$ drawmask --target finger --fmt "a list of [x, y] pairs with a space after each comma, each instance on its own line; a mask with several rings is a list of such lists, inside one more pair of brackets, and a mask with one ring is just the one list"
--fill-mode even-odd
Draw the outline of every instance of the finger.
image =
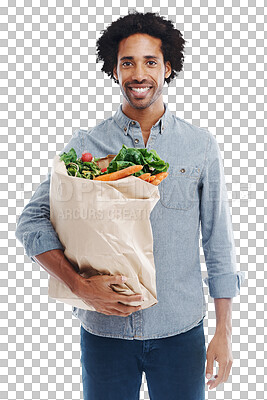
[[109, 311], [100, 309], [97, 309], [95, 308], [96, 311], [102, 314], [108, 315], [112, 315]]
[[118, 307], [114, 307], [110, 309], [109, 308], [109, 312], [110, 310], [112, 315], [116, 315], [125, 317], [129, 315], [133, 312], [138, 310], [142, 307], [137, 307], [133, 310], [127, 310], [123, 311], [117, 308]]
[[209, 388], [210, 390], [211, 388], [211, 384], [216, 381], [214, 380], [216, 379], [218, 375], [214, 375], [216, 376], [212, 376], [212, 377], [207, 383], [207, 384]]
[[228, 365], [228, 362], [226, 362], [220, 365], [219, 363], [219, 370], [217, 380], [218, 378], [218, 384], [223, 383], [225, 379], [227, 369]]
[[142, 294], [130, 295], [123, 295], [119, 294], [116, 296], [114, 296], [114, 300], [118, 301], [118, 302], [122, 301], [121, 302], [125, 301], [129, 302], [140, 301], [142, 300], [143, 296]]
[[127, 313], [123, 313], [116, 308], [110, 308], [109, 311], [110, 311], [110, 315], [114, 315], [121, 316], [125, 317], [129, 315]]
[[124, 305], [120, 303], [115, 304], [117, 305], [112, 305], [114, 306], [112, 307], [120, 312], [124, 313], [128, 313], [131, 312], [131, 313], [141, 309], [141, 306], [132, 306]]
[[215, 376], [216, 379], [210, 384], [210, 389], [211, 389], [218, 386], [221, 382], [222, 384], [225, 375], [227, 364], [227, 363], [219, 364], [219, 370], [218, 375]]
[[122, 315], [116, 310], [111, 308], [109, 309], [96, 309], [97, 312], [107, 315]]
[[227, 382], [232, 366], [233, 362], [231, 361], [229, 361], [228, 366], [227, 366], [224, 378], [224, 382]]
[[209, 355], [207, 351], [207, 357], [206, 374], [206, 378], [209, 379], [213, 376], [213, 369], [214, 361], [214, 357], [213, 355]]

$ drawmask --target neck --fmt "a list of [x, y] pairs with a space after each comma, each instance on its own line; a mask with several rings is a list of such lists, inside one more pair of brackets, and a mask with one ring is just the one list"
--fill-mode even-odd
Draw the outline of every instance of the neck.
[[122, 109], [123, 113], [129, 118], [139, 122], [141, 127], [141, 131], [145, 133], [149, 133], [153, 125], [161, 118], [165, 111], [164, 104], [162, 98], [159, 98], [160, 101], [153, 102], [149, 107], [142, 109], [137, 109], [132, 107], [124, 98], [123, 100]]

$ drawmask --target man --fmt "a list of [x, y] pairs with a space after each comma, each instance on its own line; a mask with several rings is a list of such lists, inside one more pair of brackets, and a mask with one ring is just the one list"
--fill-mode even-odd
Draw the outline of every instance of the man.
[[[158, 303], [149, 309], [121, 304], [125, 296], [112, 291], [110, 284], [123, 282], [121, 276], [96, 276], [86, 279], [80, 276], [64, 255], [64, 250], [49, 220], [49, 193], [50, 175], [40, 186], [21, 214], [15, 235], [24, 245], [27, 255], [40, 264], [44, 269], [70, 287], [75, 294], [94, 306], [97, 311], [89, 311], [73, 308], [73, 313], [81, 322], [81, 357], [84, 399], [138, 400], [143, 371], [145, 372], [150, 396], [152, 400], [203, 400], [205, 396], [205, 372], [210, 389], [227, 380], [233, 363], [231, 348], [231, 320], [232, 298], [238, 295], [244, 277], [243, 273], [236, 272], [235, 248], [222, 162], [219, 147], [214, 137], [209, 131], [196, 127], [173, 115], [163, 101], [162, 92], [164, 83], [170, 81], [182, 68], [184, 41], [180, 32], [174, 28], [172, 23], [153, 13], [142, 14], [136, 12], [112, 23], [98, 41], [98, 60], [104, 60], [103, 70], [119, 84], [123, 95], [123, 102], [116, 114], [89, 131], [77, 130], [62, 152], [74, 147], [79, 158], [85, 150], [98, 157], [117, 153], [123, 144], [129, 147], [155, 149], [161, 158], [170, 163], [169, 176], [159, 185], [160, 199], [152, 211], [150, 220], [153, 233], [153, 246], [156, 271]], [[208, 273], [205, 281], [214, 300], [216, 313], [216, 332], [206, 352], [203, 320], [206, 314], [206, 305], [203, 291], [199, 255], [199, 231], [201, 221], [202, 241]], [[220, 364], [218, 373], [212, 381], [214, 359]], [[130, 300], [140, 301], [141, 295], [131, 295]]]

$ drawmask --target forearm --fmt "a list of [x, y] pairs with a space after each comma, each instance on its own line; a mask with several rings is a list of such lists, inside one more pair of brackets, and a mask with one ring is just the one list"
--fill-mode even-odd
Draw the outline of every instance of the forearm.
[[33, 257], [37, 263], [51, 275], [69, 287], [72, 292], [75, 292], [75, 288], [77, 287], [78, 281], [82, 279], [82, 278], [77, 272], [74, 267], [67, 259], [64, 255], [63, 251], [59, 249], [54, 249], [56, 250], [51, 250], [35, 256]]
[[225, 333], [231, 335], [232, 331], [232, 298], [214, 298], [215, 309], [216, 315], [216, 332], [219, 333]]

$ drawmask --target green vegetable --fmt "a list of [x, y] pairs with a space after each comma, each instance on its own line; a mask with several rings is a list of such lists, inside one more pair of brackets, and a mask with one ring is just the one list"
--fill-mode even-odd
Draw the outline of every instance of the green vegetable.
[[167, 172], [169, 167], [169, 163], [163, 161], [159, 156], [155, 150], [129, 148], [123, 144], [121, 149], [114, 159], [109, 164], [106, 171], [103, 173], [97, 163], [98, 158], [93, 157], [91, 162], [83, 162], [81, 158], [77, 158], [76, 150], [72, 147], [68, 153], [64, 153], [60, 156], [60, 160], [64, 161], [67, 169], [68, 175], [88, 179], [92, 179], [97, 176], [111, 173], [135, 165], [143, 165], [143, 169], [133, 174], [133, 175], [137, 177], [145, 173], [150, 173], [151, 175], [155, 175], [161, 172]]
[[77, 156], [76, 152], [74, 148], [71, 148], [68, 153], [64, 153], [60, 156], [60, 160], [65, 162], [63, 163], [65, 163], [68, 174], [68, 175], [87, 179], [93, 179], [94, 177], [95, 176], [102, 175], [100, 167], [98, 166], [96, 162], [99, 158], [93, 158], [91, 162], [83, 162], [81, 158], [77, 158]]
[[60, 159], [64, 161], [65, 163], [66, 164], [72, 162], [76, 162], [77, 158], [77, 156], [76, 152], [74, 148], [71, 148], [68, 153], [66, 153], [64, 152], [60, 157]]
[[143, 169], [139, 171], [133, 175], [137, 177], [145, 173], [151, 173], [151, 175], [155, 175], [161, 172], [167, 172], [169, 167], [169, 163], [163, 161], [159, 156], [155, 150], [139, 149], [133, 148], [129, 148], [123, 144], [122, 148], [113, 160], [112, 160], [107, 168], [107, 173], [114, 172], [132, 165], [144, 165]]

